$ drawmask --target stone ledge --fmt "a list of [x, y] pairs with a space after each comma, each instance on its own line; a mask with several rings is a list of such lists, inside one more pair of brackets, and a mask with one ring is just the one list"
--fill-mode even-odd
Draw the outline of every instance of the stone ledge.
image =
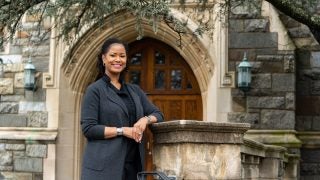
[[176, 120], [174, 121], [164, 122], [152, 124], [151, 128], [153, 132], [157, 133], [164, 132], [179, 131], [179, 130], [183, 131], [187, 131], [191, 130], [194, 132], [220, 132], [231, 133], [235, 132], [240, 133], [244, 133], [250, 128], [250, 124], [246, 123], [226, 123], [208, 122], [193, 120]]
[[279, 158], [283, 158], [284, 154], [288, 151], [287, 150], [285, 147], [272, 145], [267, 145], [250, 139], [244, 138], [244, 143], [241, 148], [241, 152], [245, 154], [256, 156], [265, 157]]
[[0, 139], [3, 140], [23, 140], [34, 141], [38, 140], [47, 141], [55, 141], [57, 136], [57, 129], [43, 128], [14, 128], [4, 127], [0, 127]]
[[302, 142], [298, 139], [296, 135], [298, 133], [294, 130], [248, 130], [245, 134], [245, 138], [249, 139], [265, 144], [269, 145], [273, 145], [282, 146], [288, 148], [300, 148]]
[[308, 132], [304, 131], [306, 132], [298, 132], [297, 137], [298, 135], [298, 137], [302, 142], [302, 147], [307, 148], [320, 148], [320, 132]]
[[154, 134], [154, 141], [156, 144], [173, 143], [194, 143], [225, 144], [243, 144], [243, 133], [249, 129], [250, 125], [245, 123], [223, 123], [207, 122], [191, 120], [179, 120], [177, 121], [173, 121], [154, 124], [150, 127]]

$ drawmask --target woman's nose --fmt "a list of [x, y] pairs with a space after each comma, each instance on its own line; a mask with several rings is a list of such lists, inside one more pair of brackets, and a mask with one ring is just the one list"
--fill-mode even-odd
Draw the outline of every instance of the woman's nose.
[[115, 61], [119, 62], [121, 60], [120, 56], [116, 56], [115, 59]]

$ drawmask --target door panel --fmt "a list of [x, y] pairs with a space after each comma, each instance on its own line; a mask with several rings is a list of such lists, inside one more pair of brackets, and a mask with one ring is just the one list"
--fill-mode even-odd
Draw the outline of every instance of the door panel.
[[[165, 121], [186, 119], [197, 120], [202, 120], [202, 102], [200, 89], [192, 70], [183, 58], [171, 47], [157, 40], [149, 38], [147, 38], [134, 42], [129, 45], [130, 52], [128, 60], [129, 70], [126, 76], [126, 81], [132, 83], [138, 84], [147, 94], [149, 99], [164, 113]], [[145, 134], [146, 142], [146, 160], [145, 164], [146, 170], [153, 171], [152, 157], [153, 139], [151, 131], [148, 128]]]

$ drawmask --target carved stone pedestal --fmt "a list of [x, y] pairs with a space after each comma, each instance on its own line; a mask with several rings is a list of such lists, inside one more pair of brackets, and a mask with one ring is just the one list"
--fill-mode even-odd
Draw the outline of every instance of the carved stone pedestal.
[[155, 124], [151, 127], [154, 134], [154, 163], [156, 170], [165, 172], [168, 175], [174, 177], [178, 180], [182, 180], [195, 179], [199, 180], [205, 179], [209, 180], [216, 179], [241, 179], [241, 146], [243, 143], [243, 136], [250, 126], [249, 124], [232, 123], [220, 123], [184, 120], [177, 121], [173, 121]]

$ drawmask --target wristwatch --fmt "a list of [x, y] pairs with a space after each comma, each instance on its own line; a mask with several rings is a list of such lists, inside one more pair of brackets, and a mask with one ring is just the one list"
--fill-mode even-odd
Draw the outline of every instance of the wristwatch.
[[123, 134], [123, 128], [122, 127], [120, 128], [116, 128], [117, 136], [122, 136]]
[[151, 124], [152, 122], [151, 121], [151, 117], [149, 116], [145, 116], [146, 119], [147, 117], [147, 124]]

